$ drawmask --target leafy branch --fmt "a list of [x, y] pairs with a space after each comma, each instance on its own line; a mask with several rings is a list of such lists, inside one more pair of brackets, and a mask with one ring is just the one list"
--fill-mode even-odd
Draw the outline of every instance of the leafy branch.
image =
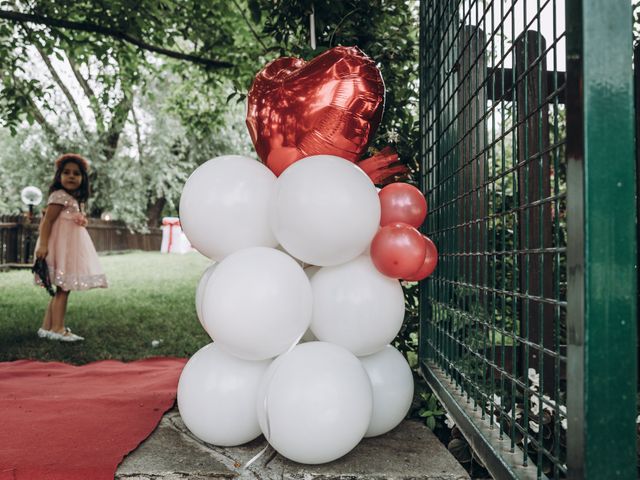
[[78, 22], [19, 12], [7, 10], [0, 10], [0, 19], [3, 19], [19, 23], [31, 23], [92, 33], [97, 33], [129, 43], [142, 49], [180, 60], [185, 60], [197, 64], [216, 69], [233, 67], [233, 63], [201, 57], [196, 55], [188, 54], [150, 44], [126, 32], [87, 22]]

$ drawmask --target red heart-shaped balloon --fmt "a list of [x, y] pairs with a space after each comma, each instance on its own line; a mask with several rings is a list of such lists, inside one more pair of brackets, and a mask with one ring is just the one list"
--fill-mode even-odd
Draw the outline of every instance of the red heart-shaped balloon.
[[345, 47], [339, 46], [326, 51], [309, 62], [297, 58], [281, 57], [269, 63], [256, 77], [248, 94], [248, 110], [246, 123], [259, 158], [277, 175], [297, 160], [311, 155], [330, 154], [355, 162], [366, 149], [380, 122], [383, 113], [385, 90], [380, 71], [372, 60], [356, 47]]

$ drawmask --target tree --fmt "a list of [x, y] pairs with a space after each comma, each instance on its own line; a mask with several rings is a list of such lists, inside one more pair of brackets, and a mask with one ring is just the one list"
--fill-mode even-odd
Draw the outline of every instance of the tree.
[[15, 214], [22, 211], [24, 207], [20, 198], [21, 189], [28, 185], [38, 186], [46, 196], [46, 188], [52, 180], [52, 166], [51, 158], [54, 153], [48, 141], [39, 131], [32, 129], [19, 129], [14, 136], [7, 129], [0, 129], [0, 171], [2, 171], [2, 181], [0, 185], [0, 214]]
[[[171, 207], [176, 193], [165, 187], [169, 178], [161, 165], [184, 165], [175, 159], [182, 158], [193, 167], [215, 154], [229, 153], [229, 149], [246, 150], [248, 143], [238, 105], [228, 99], [243, 100], [257, 71], [278, 55], [295, 55], [309, 59], [335, 44], [357, 45], [378, 62], [387, 87], [385, 114], [372, 148], [395, 144], [401, 159], [415, 169], [417, 150], [417, 6], [411, 1], [351, 0], [342, 2], [299, 0], [291, 1], [243, 0], [200, 2], [196, 0], [108, 0], [69, 2], [39, 0], [26, 2], [6, 1], [0, 5], [0, 55], [4, 67], [0, 81], [0, 120], [15, 133], [24, 120], [40, 127], [54, 154], [64, 151], [80, 151], [92, 159], [93, 214], [115, 209], [129, 222], [141, 226], [143, 214], [154, 224], [165, 206]], [[145, 198], [136, 198], [135, 208], [118, 206], [121, 199], [119, 170], [135, 167], [144, 179]], [[312, 50], [309, 45], [309, 14], [314, 10], [318, 49]], [[244, 139], [245, 143], [219, 141], [228, 134]], [[151, 99], [150, 93], [161, 92], [162, 102]]]
[[[203, 124], [200, 129], [186, 126], [178, 111], [182, 108], [175, 105], [185, 98], [185, 84], [176, 80], [171, 72], [166, 72], [149, 81], [144, 94], [136, 95], [136, 101], [132, 109], [132, 117], [135, 135], [125, 135], [122, 152], [112, 170], [120, 177], [114, 181], [118, 190], [128, 193], [114, 201], [114, 212], [118, 218], [125, 219], [130, 224], [145, 217], [149, 226], [158, 225], [162, 212], [175, 212], [182, 188], [190, 173], [200, 164], [212, 157], [224, 154], [252, 154], [249, 150], [250, 141], [243, 123], [239, 122], [243, 112], [238, 104], [225, 105], [223, 113], [217, 112], [212, 124], [200, 120]], [[127, 170], [127, 165], [135, 169], [135, 175], [120, 175], [121, 170]], [[209, 103], [214, 100], [209, 96]]]
[[[250, 48], [258, 41], [241, 3], [184, 1], [115, 1], [70, 2], [40, 1], [24, 3], [4, 2], [0, 8], [0, 55], [3, 61], [0, 96], [0, 120], [15, 134], [22, 121], [38, 124], [55, 152], [80, 151], [92, 160], [93, 215], [112, 207], [119, 184], [110, 172], [124, 166], [114, 162], [124, 131], [136, 123], [134, 105], [146, 103], [142, 97], [152, 79], [169, 75], [176, 81], [168, 89], [175, 102], [163, 109], [162, 114], [171, 114], [186, 125], [185, 139], [198, 142], [210, 139], [216, 130], [222, 128], [226, 108], [219, 108], [231, 91], [231, 83], [247, 79], [263, 49]], [[159, 197], [146, 202], [148, 215], [154, 223], [167, 199]], [[190, 157], [202, 162], [202, 154], [186, 147]], [[137, 129], [139, 141], [146, 141], [144, 132]], [[125, 155], [134, 163], [143, 159]], [[47, 72], [46, 77], [38, 76], [39, 69]], [[161, 195], [164, 189], [154, 188]], [[138, 147], [138, 155], [145, 150]]]

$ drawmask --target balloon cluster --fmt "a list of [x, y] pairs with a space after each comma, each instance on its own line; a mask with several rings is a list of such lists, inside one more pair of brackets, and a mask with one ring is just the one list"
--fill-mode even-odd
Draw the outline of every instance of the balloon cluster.
[[337, 47], [308, 63], [287, 59], [270, 63], [259, 75], [249, 96], [248, 125], [262, 163], [242, 156], [220, 156], [198, 167], [185, 183], [180, 202], [181, 226], [194, 248], [215, 261], [204, 273], [196, 291], [196, 309], [200, 322], [214, 342], [197, 351], [184, 367], [178, 386], [178, 406], [185, 424], [198, 438], [221, 447], [246, 443], [263, 433], [270, 444], [285, 457], [301, 463], [316, 464], [335, 460], [352, 450], [363, 437], [383, 434], [397, 426], [407, 413], [413, 399], [413, 373], [403, 356], [389, 344], [400, 331], [404, 317], [404, 295], [399, 279], [421, 279], [435, 268], [436, 252], [416, 229], [426, 217], [426, 203], [420, 191], [406, 184], [391, 184], [378, 193], [372, 179], [354, 162], [364, 150], [380, 120], [384, 95], [383, 83], [374, 63], [355, 48]]
[[367, 251], [385, 227], [380, 227], [381, 217], [389, 213], [370, 178], [355, 164], [335, 156], [320, 155], [304, 158], [287, 168], [279, 178], [258, 161], [238, 156], [217, 157], [196, 169], [185, 184], [180, 203], [181, 224], [194, 248], [217, 262], [205, 270], [196, 292], [196, 309], [201, 323], [214, 341], [200, 350], [188, 361], [178, 384], [178, 405], [185, 424], [200, 439], [223, 447], [245, 443], [263, 433], [273, 447], [287, 458], [304, 463], [324, 463], [346, 454], [365, 436], [377, 436], [394, 428], [406, 415], [413, 397], [412, 373], [404, 357], [389, 344], [401, 328], [404, 316], [404, 295], [399, 281], [379, 272]]
[[415, 187], [409, 184], [397, 182], [385, 186], [379, 193], [382, 211], [380, 224], [381, 228], [374, 237], [371, 246], [371, 257], [377, 269], [382, 273], [388, 276], [409, 281], [418, 281], [430, 276], [436, 267], [438, 255], [437, 248], [431, 239], [419, 232], [417, 228], [421, 226], [427, 214], [427, 205], [424, 195]]

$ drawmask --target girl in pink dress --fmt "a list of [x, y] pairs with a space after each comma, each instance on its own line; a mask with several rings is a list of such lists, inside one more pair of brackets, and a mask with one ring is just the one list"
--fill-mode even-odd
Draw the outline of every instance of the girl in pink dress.
[[[56, 286], [55, 296], [51, 299], [44, 317], [42, 326], [38, 331], [38, 336], [49, 339], [70, 342], [84, 340], [84, 338], [72, 333], [70, 329], [65, 327], [65, 316], [70, 290], [84, 290], [108, 286], [107, 281], [91, 239], [86, 229], [87, 220], [80, 207], [89, 198], [88, 163], [81, 155], [71, 154], [64, 154], [55, 161], [56, 170], [54, 179], [50, 187], [48, 203], [40, 228], [35, 254], [36, 258], [45, 259], [49, 270], [51, 284]], [[36, 283], [41, 285], [41, 281], [36, 275]]]

